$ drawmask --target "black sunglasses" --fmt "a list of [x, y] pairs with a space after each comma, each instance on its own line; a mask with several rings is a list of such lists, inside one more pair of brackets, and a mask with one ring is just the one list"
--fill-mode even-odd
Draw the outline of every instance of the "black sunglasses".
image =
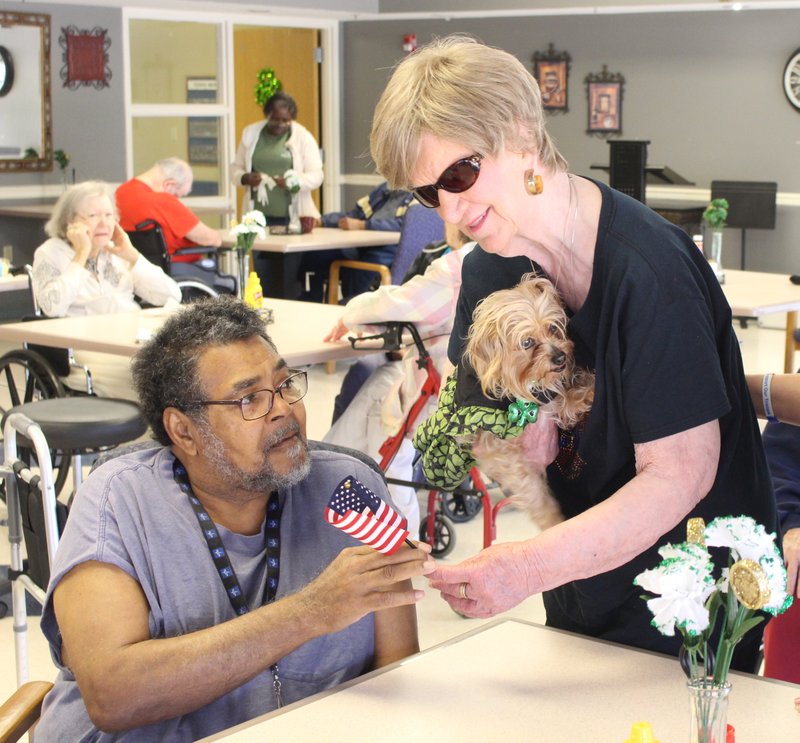
[[472, 187], [479, 178], [482, 156], [477, 154], [459, 160], [452, 164], [443, 171], [435, 184], [416, 187], [411, 189], [417, 200], [424, 206], [428, 208], [435, 208], [440, 205], [438, 190], [443, 189], [450, 193], [461, 193]]

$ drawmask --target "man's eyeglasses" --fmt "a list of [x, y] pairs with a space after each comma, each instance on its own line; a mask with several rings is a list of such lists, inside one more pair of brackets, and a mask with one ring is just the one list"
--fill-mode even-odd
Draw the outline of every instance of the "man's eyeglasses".
[[411, 189], [418, 201], [427, 208], [435, 208], [440, 205], [438, 190], [442, 189], [448, 192], [457, 194], [466, 191], [474, 185], [480, 173], [482, 156], [477, 154], [470, 157], [461, 159], [452, 164], [444, 170], [435, 184], [422, 186]]
[[289, 404], [294, 404], [300, 400], [306, 395], [308, 388], [307, 375], [305, 371], [290, 370], [290, 376], [279, 385], [275, 390], [267, 389], [258, 390], [235, 400], [214, 400], [196, 401], [191, 405], [234, 405], [239, 406], [242, 418], [247, 421], [257, 420], [269, 414], [273, 407], [275, 395], [280, 395], [283, 400]]

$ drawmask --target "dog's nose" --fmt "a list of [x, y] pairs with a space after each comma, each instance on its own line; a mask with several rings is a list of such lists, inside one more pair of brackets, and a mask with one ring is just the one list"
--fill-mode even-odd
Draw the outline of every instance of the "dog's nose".
[[554, 366], [561, 367], [565, 364], [566, 360], [566, 354], [560, 350], [553, 353], [551, 360]]

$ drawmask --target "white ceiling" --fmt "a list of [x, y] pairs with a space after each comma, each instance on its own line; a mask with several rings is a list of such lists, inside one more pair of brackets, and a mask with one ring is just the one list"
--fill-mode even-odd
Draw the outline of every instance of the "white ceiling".
[[663, 12], [728, 12], [732, 10], [772, 10], [800, 8], [800, 0], [531, 0], [433, 0], [147, 0], [33, 0], [28, 0], [28, 4], [99, 5], [103, 6], [184, 9], [188, 11], [219, 11], [221, 5], [233, 12], [309, 16], [347, 20], [396, 20], [427, 17], [444, 18], [513, 17], [551, 15], [621, 14]]

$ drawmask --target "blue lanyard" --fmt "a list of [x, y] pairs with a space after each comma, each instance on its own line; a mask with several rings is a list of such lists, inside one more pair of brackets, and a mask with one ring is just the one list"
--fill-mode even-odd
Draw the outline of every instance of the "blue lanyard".
[[[218, 574], [234, 611], [238, 617], [249, 612], [249, 607], [235, 572], [216, 526], [199, 499], [194, 495], [185, 467], [176, 457], [173, 462], [173, 475], [175, 481], [188, 498], [199, 524]], [[278, 493], [272, 491], [267, 506], [266, 533], [266, 547], [267, 573], [262, 604], [271, 603], [275, 598], [278, 586], [280, 562], [280, 522], [281, 512]], [[273, 685], [278, 707], [282, 707], [281, 686], [277, 663], [271, 669], [273, 676]]]

